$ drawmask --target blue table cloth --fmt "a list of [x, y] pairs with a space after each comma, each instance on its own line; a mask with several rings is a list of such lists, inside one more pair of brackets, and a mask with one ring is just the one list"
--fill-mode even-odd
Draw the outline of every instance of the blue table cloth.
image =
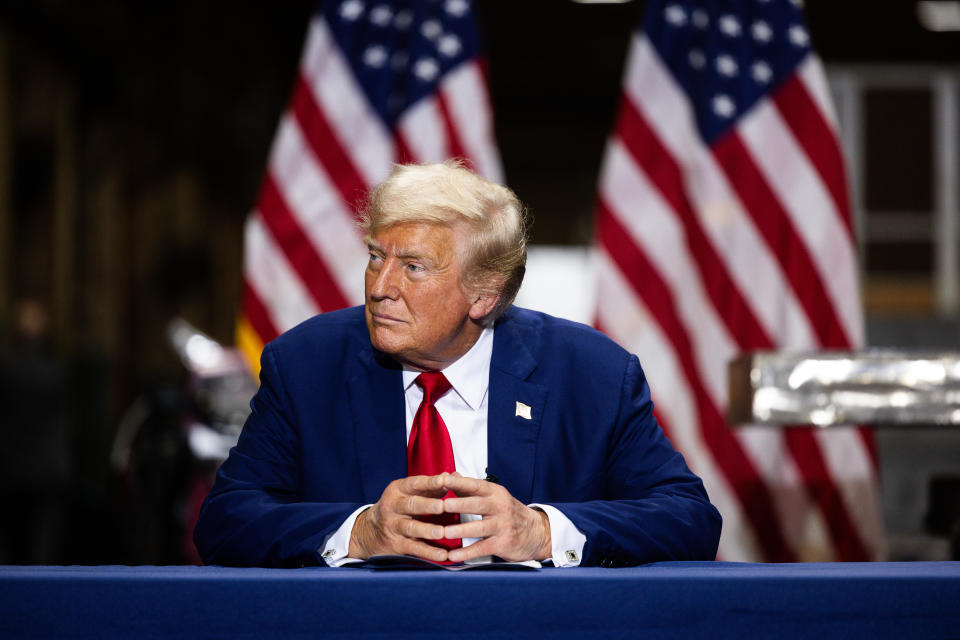
[[463, 638], [551, 637], [666, 638], [689, 637], [730, 638], [776, 637], [781, 638], [960, 638], [960, 562], [920, 563], [741, 564], [677, 562], [622, 569], [549, 569], [527, 572], [463, 572], [313, 568], [281, 570], [204, 567], [0, 567], [0, 638], [185, 638], [354, 637], [361, 633], [390, 637]]

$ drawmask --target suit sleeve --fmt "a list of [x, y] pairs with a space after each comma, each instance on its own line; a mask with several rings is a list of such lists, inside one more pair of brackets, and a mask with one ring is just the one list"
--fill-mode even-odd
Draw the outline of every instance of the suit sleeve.
[[215, 484], [203, 505], [194, 533], [194, 541], [204, 563], [234, 566], [292, 567], [325, 564], [319, 554], [326, 540], [360, 504], [304, 502], [299, 499], [299, 439], [275, 352], [269, 345], [262, 354], [261, 387], [251, 402], [251, 412], [238, 442], [218, 472]]
[[674, 449], [655, 419], [648, 385], [636, 356], [631, 355], [626, 364], [616, 421], [610, 435], [606, 468], [606, 495], [601, 499], [582, 502], [554, 503], [587, 538], [581, 565], [622, 566], [665, 560], [713, 560], [716, 555], [721, 527], [721, 515], [710, 502], [701, 480], [689, 470], [681, 454]]

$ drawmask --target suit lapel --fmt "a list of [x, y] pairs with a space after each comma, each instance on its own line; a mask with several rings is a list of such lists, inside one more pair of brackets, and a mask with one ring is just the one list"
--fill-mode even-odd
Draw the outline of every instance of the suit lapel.
[[530, 502], [533, 490], [534, 470], [537, 440], [548, 392], [547, 387], [526, 381], [538, 364], [527, 345], [534, 344], [536, 337], [534, 328], [520, 325], [509, 311], [494, 333], [494, 344], [490, 372], [488, 415], [488, 472], [497, 476], [500, 484], [507, 488], [514, 497], [525, 503]]
[[368, 346], [360, 352], [347, 374], [349, 395], [354, 423], [361, 478], [365, 498], [368, 503], [377, 502], [387, 484], [393, 480], [406, 476], [407, 469], [406, 456], [404, 402], [401, 368], [388, 359], [374, 354], [372, 347]]

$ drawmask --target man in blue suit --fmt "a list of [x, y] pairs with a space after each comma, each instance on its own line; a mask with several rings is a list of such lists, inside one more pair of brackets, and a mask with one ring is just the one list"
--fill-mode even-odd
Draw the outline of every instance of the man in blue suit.
[[[660, 560], [713, 559], [717, 548], [721, 522], [703, 487], [657, 426], [646, 381], [637, 358], [589, 327], [510, 306], [522, 280], [526, 258], [524, 213], [514, 194], [456, 164], [399, 166], [373, 193], [363, 219], [370, 254], [365, 276], [365, 306], [315, 316], [269, 344], [263, 351], [260, 388], [238, 444], [223, 465], [198, 520], [194, 539], [204, 561], [215, 564], [266, 566], [340, 565], [382, 554], [409, 554], [440, 562], [462, 562], [492, 556], [514, 561], [541, 560], [560, 566], [620, 566]], [[444, 381], [435, 394], [428, 380]]]

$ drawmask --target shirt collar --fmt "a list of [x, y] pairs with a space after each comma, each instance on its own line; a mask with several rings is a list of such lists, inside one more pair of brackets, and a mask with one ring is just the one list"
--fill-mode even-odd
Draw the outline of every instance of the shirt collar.
[[[442, 371], [454, 390], [474, 411], [478, 410], [488, 389], [489, 381], [489, 370], [492, 357], [493, 338], [494, 328], [486, 327], [470, 350]], [[405, 391], [413, 384], [420, 372], [403, 365], [403, 382]]]

